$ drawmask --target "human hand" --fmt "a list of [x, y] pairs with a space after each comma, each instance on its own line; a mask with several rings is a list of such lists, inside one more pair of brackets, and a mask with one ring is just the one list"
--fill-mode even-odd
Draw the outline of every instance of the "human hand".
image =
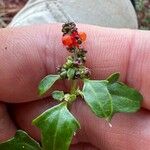
[[[139, 31], [114, 29], [95, 27], [96, 26], [79, 25], [80, 30], [85, 31], [88, 35], [87, 43], [85, 45], [88, 52], [87, 66], [92, 69], [93, 78], [103, 79], [112, 72], [119, 71], [121, 74], [121, 80], [138, 89], [144, 95], [143, 108], [140, 112], [133, 114], [118, 114], [113, 118], [112, 123], [113, 127], [111, 129], [106, 122], [94, 116], [90, 110], [86, 107], [82, 101], [78, 101], [72, 106], [72, 111], [79, 120], [81, 124], [82, 129], [74, 138], [71, 148], [71, 150], [81, 150], [79, 149], [94, 150], [100, 149], [107, 150], [145, 150], [150, 149], [150, 132], [149, 134], [150, 126], [150, 111], [149, 113], [150, 105], [149, 101], [150, 97], [149, 91], [150, 85], [150, 78], [149, 74], [150, 68], [150, 42], [149, 44], [150, 35], [148, 31]], [[30, 133], [34, 138], [39, 139], [39, 133], [37, 129], [31, 125], [31, 120], [46, 109], [55, 104], [48, 96], [42, 99], [37, 95], [37, 89], [39, 81], [46, 75], [55, 72], [55, 66], [61, 64], [65, 61], [64, 59], [67, 54], [63, 48], [61, 42], [61, 38], [60, 25], [54, 25], [36, 26], [20, 28], [12, 28], [2, 29], [0, 32], [0, 82], [0, 100], [2, 101], [0, 107], [0, 141], [3, 141], [13, 136], [16, 130], [16, 126]], [[9, 114], [5, 108], [6, 102], [13, 103], [19, 103], [9, 106]], [[67, 84], [58, 83], [59, 88], [67, 89]], [[10, 118], [8, 114], [12, 115]], [[27, 103], [21, 103], [23, 102], [29, 102]]]

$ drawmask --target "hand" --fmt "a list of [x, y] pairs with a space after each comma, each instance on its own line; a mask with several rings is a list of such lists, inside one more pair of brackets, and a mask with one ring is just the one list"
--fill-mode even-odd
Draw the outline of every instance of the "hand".
[[[113, 72], [118, 71], [121, 73], [121, 80], [124, 81], [131, 86], [139, 90], [144, 95], [143, 108], [140, 112], [133, 114], [118, 114], [113, 118], [112, 123], [113, 127], [111, 129], [105, 121], [94, 116], [88, 107], [80, 100], [75, 103], [72, 108], [72, 111], [80, 122], [82, 128], [73, 139], [71, 150], [101, 150], [146, 150], [150, 149], [150, 98], [150, 78], [149, 74], [150, 70], [150, 32], [146, 31], [138, 31], [119, 29], [113, 29], [84, 25], [80, 25], [79, 30], [87, 32], [88, 38], [86, 45], [88, 52], [88, 56], [87, 66], [92, 69], [93, 78], [103, 79]], [[55, 66], [62, 64], [67, 53], [61, 43], [61, 25], [53, 24], [55, 25], [29, 26], [31, 27], [1, 29], [0, 34], [0, 101], [0, 141], [4, 141], [14, 135], [17, 127], [27, 131], [32, 136], [37, 139], [40, 139], [39, 133], [38, 129], [32, 126], [31, 123], [32, 119], [45, 110], [55, 104], [48, 96], [42, 99], [37, 95], [37, 89], [39, 81], [46, 75], [55, 72]], [[58, 83], [59, 88], [67, 89], [67, 84]], [[8, 106], [8, 111], [6, 109], [9, 103], [14, 103]]]

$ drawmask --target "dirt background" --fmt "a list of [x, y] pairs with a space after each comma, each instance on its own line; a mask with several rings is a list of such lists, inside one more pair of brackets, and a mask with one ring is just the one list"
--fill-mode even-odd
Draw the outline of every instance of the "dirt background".
[[[12, 19], [15, 14], [24, 6], [27, 1], [28, 0], [0, 0], [0, 28], [5, 28], [9, 23]], [[136, 10], [139, 23], [139, 28], [142, 29], [150, 30], [150, 0], [131, 0], [134, 5]]]
[[12, 19], [15, 14], [24, 6], [27, 1], [28, 0], [0, 0], [0, 28], [3, 28], [7, 26]]

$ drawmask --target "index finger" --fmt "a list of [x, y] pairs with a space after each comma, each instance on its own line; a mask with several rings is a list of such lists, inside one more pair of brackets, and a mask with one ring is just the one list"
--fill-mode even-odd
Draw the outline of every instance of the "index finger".
[[[0, 49], [0, 66], [1, 70], [0, 81], [0, 100], [7, 102], [22, 102], [35, 100], [39, 98], [37, 94], [37, 87], [39, 82], [42, 78], [48, 74], [54, 74], [56, 65], [60, 65], [65, 61], [64, 57], [68, 54], [61, 44], [61, 24], [54, 24], [52, 25], [33, 26], [27, 27], [10, 29], [4, 29], [0, 31], [1, 36], [0, 41], [1, 44]], [[143, 93], [144, 97], [144, 105], [146, 108], [150, 108], [150, 101], [149, 103], [150, 95], [148, 89], [150, 86], [150, 76], [147, 74], [150, 70], [150, 54], [149, 49], [150, 45], [149, 40], [150, 36], [149, 32], [119, 29], [102, 28], [100, 27], [84, 25], [78, 25], [79, 29], [87, 33], [88, 39], [85, 46], [88, 51], [87, 58], [87, 66], [92, 69], [93, 78], [97, 78], [101, 79], [105, 77], [109, 74], [115, 71], [119, 71], [122, 74], [121, 79], [125, 81], [132, 86], [138, 89]]]

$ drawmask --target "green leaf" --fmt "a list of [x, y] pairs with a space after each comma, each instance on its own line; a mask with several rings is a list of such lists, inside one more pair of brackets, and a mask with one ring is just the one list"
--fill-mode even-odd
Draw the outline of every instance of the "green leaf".
[[108, 85], [108, 89], [111, 95], [113, 102], [114, 113], [119, 112], [123, 112], [130, 113], [135, 112], [139, 110], [141, 105], [141, 101], [143, 100], [143, 96], [136, 90], [132, 88], [129, 87], [123, 83], [117, 82], [116, 83]]
[[39, 144], [26, 133], [23, 131], [19, 130], [15, 133], [17, 134], [11, 139], [5, 142], [0, 144], [0, 150], [42, 150]]
[[64, 98], [64, 92], [62, 91], [54, 91], [52, 94], [52, 96], [55, 100], [62, 101]]
[[42, 95], [48, 91], [51, 87], [60, 77], [59, 75], [49, 75], [47, 76], [41, 80], [41, 81], [38, 88], [39, 92], [39, 95]]
[[118, 81], [119, 77], [120, 77], [120, 73], [117, 72], [112, 74], [105, 80], [109, 81], [109, 83], [116, 83], [114, 82]]
[[126, 85], [122, 83], [118, 82], [111, 84], [108, 81], [104, 80], [99, 81], [95, 80], [85, 80], [83, 88], [83, 92], [84, 98], [87, 103], [91, 108], [94, 113], [99, 117], [105, 118], [106, 120], [110, 120], [115, 113], [120, 112], [124, 112], [128, 113], [135, 112], [139, 110], [141, 105], [141, 101], [143, 98], [141, 94], [136, 90], [132, 88], [130, 88]]
[[73, 79], [75, 74], [75, 69], [73, 68], [69, 68], [67, 72], [67, 75], [68, 79]]
[[107, 118], [110, 116], [111, 116], [113, 110], [112, 105], [112, 101], [111, 96], [107, 88], [108, 82], [109, 81], [103, 80], [88, 80], [86, 79], [84, 83], [83, 90], [83, 92], [84, 98], [87, 103], [91, 108], [92, 110], [98, 117]]
[[73, 116], [68, 110], [67, 107], [67, 103], [65, 102], [62, 103], [48, 110], [41, 115], [33, 121], [33, 124], [40, 128], [42, 133], [42, 143], [44, 150], [68, 150], [73, 136], [76, 131], [80, 126], [76, 119]]

